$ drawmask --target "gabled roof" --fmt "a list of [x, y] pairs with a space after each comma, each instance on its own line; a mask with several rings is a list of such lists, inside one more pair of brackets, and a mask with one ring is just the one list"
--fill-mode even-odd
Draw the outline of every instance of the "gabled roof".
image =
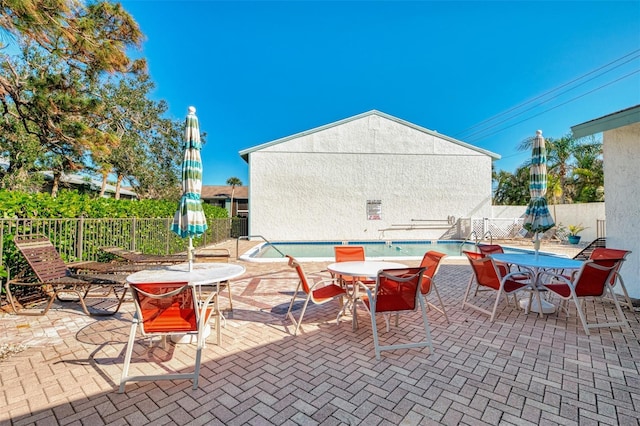
[[295, 134], [240, 151], [239, 153], [243, 159], [247, 162], [250, 153], [297, 138], [321, 131], [372, 115], [376, 115], [425, 133], [481, 153], [491, 157], [495, 160], [501, 159], [500, 155], [477, 147], [458, 140], [445, 135], [414, 124], [376, 110], [372, 110], [367, 112], [328, 124]]
[[579, 138], [610, 130], [640, 122], [640, 104], [632, 107], [597, 118], [571, 127], [574, 138]]
[[[201, 192], [201, 198], [206, 199], [224, 199], [231, 198], [232, 188], [231, 186], [223, 186], [203, 185]], [[248, 186], [236, 186], [234, 192], [234, 199], [248, 199]]]

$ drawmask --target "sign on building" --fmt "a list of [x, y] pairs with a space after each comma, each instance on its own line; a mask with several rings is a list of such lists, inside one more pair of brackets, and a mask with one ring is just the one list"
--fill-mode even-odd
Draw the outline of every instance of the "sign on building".
[[381, 200], [367, 200], [367, 219], [370, 220], [381, 220]]

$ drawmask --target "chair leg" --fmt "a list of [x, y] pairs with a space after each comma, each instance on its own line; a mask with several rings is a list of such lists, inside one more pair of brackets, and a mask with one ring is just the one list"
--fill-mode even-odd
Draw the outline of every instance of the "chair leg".
[[574, 292], [572, 290], [572, 297], [575, 303], [577, 312], [579, 317], [581, 321], [586, 334], [586, 335], [590, 335], [589, 329], [583, 307], [582, 300], [578, 299]]
[[444, 304], [440, 296], [436, 286], [435, 283], [431, 283], [438, 299], [439, 303], [441, 307], [441, 312], [444, 316], [448, 324], [450, 324], [450, 321], [446, 312]]
[[204, 346], [204, 338], [202, 328], [201, 326], [198, 332], [198, 338], [196, 354], [193, 382], [193, 390], [197, 390], [199, 383], [199, 374], [201, 362], [201, 357]]
[[[634, 311], [633, 303], [632, 302], [629, 296], [622, 277], [618, 272], [615, 272], [615, 278], [620, 282], [620, 286], [623, 292], [623, 294], [625, 301], [625, 305], [630, 309], [628, 310]], [[615, 297], [615, 293], [613, 293], [614, 298]]]
[[499, 290], [497, 295], [496, 298], [493, 309], [491, 313], [490, 320], [490, 322], [493, 322], [495, 317], [500, 300], [502, 293], [503, 293], [502, 290]]
[[293, 314], [292, 310], [298, 291], [300, 287], [300, 283], [299, 283], [292, 297], [286, 316], [291, 320], [295, 327], [293, 335], [296, 335], [300, 327], [307, 307], [311, 296], [310, 294], [306, 296], [306, 298], [298, 320], [296, 320]]
[[129, 370], [135, 338], [137, 330], [138, 324], [138, 319], [134, 317], [133, 321], [131, 326], [129, 339], [127, 345], [125, 354], [125, 358], [120, 382], [119, 393], [123, 393], [125, 389], [125, 385], [128, 379]]
[[302, 308], [300, 316], [297, 321], [297, 322], [293, 319], [293, 315], [291, 312], [290, 316], [295, 325], [294, 335], [297, 335], [297, 333], [301, 325], [303, 318], [304, 315], [306, 311], [310, 297], [307, 297]]
[[[614, 292], [612, 287], [611, 287], [609, 283], [607, 283], [607, 288], [611, 295], [613, 299], [614, 303], [616, 307], [617, 313], [619, 319], [619, 323], [624, 324], [620, 326], [625, 328], [630, 329], [630, 325], [625, 316]], [[626, 289], [625, 291], [625, 296], [626, 294]], [[629, 306], [632, 307], [632, 305]]]
[[231, 289], [230, 282], [231, 281], [227, 281], [226, 283], [228, 292], [229, 303], [230, 307], [230, 311], [233, 311], [233, 306]]
[[[434, 351], [433, 344], [430, 330], [430, 326], [426, 311], [426, 303], [421, 297], [419, 301], [420, 303], [423, 321], [424, 326], [428, 344], [431, 353], [435, 352]], [[445, 316], [446, 318], [446, 313]]]
[[377, 360], [380, 360], [381, 356], [381, 352], [379, 344], [378, 333], [378, 332], [375, 315], [375, 311], [371, 310], [370, 313], [371, 320], [372, 326], [372, 330], [374, 343], [374, 347], [375, 355]]
[[116, 306], [113, 311], [95, 312], [91, 312], [88, 308], [85, 301], [92, 285], [88, 285], [84, 291], [84, 294], [79, 294], [83, 291], [78, 289], [77, 293], [79, 296], [79, 300], [83, 310], [87, 315], [92, 316], [98, 317], [105, 316], [111, 316], [116, 314], [119, 310], [126, 296], [127, 292], [125, 288], [122, 289], [122, 293], [119, 297], [114, 286], [110, 286], [107, 295], [113, 292], [118, 302]]
[[17, 303], [12, 294], [10, 288], [10, 284], [7, 280], [5, 283], [5, 289], [7, 297], [13, 311], [16, 315], [33, 316], [42, 316], [46, 314], [52, 305], [56, 297], [57, 292], [56, 292], [55, 288], [52, 288], [49, 299], [45, 308], [40, 311], [36, 311], [21, 309], [18, 308]]
[[[468, 297], [470, 290], [472, 284], [474, 279], [473, 274], [468, 283], [467, 289], [466, 289], [462, 304], [462, 308], [464, 308], [465, 304], [467, 303]], [[477, 287], [476, 289], [476, 295], [477, 293]]]

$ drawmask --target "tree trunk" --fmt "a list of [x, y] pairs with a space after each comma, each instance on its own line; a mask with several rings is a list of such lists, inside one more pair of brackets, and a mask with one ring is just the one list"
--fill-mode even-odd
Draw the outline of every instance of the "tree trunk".
[[123, 175], [119, 174], [118, 173], [117, 180], [115, 194], [115, 199], [118, 200], [120, 199], [120, 194], [121, 184], [123, 179]]
[[106, 191], [107, 181], [108, 174], [103, 174], [102, 178], [102, 182], [101, 189], [99, 195], [100, 197], [104, 197]]
[[232, 186], [231, 200], [230, 211], [230, 217], [233, 218], [234, 216], [233, 211], [233, 207], [234, 195], [235, 187]]
[[57, 171], [53, 171], [53, 177], [51, 193], [52, 198], [56, 198], [58, 193], [61, 176], [61, 172]]

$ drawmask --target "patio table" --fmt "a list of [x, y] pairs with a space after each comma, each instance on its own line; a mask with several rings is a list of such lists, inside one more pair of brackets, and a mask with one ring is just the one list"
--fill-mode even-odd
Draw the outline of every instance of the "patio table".
[[[366, 261], [357, 261], [337, 262], [329, 264], [327, 268], [330, 272], [341, 275], [356, 277], [365, 277], [371, 279], [376, 279], [379, 271], [385, 269], [396, 269], [407, 268], [407, 265], [395, 262], [379, 261]], [[358, 285], [354, 282], [352, 293], [350, 296], [352, 304], [352, 329], [355, 331], [358, 327], [356, 311], [356, 303], [358, 299]]]
[[584, 262], [560, 256], [545, 255], [526, 253], [497, 253], [489, 255], [495, 260], [499, 262], [521, 266], [530, 269], [534, 274], [534, 284], [532, 287], [537, 296], [538, 304], [532, 302], [533, 293], [530, 295], [529, 300], [524, 299], [520, 301], [520, 306], [527, 312], [530, 310], [537, 313], [541, 316], [545, 313], [551, 313], [555, 312], [555, 305], [541, 299], [539, 293], [539, 285], [538, 281], [541, 272], [548, 270], [574, 270], [579, 269]]
[[[170, 282], [186, 282], [191, 285], [200, 287], [200, 291], [203, 286], [214, 286], [216, 294], [214, 298], [214, 314], [216, 317], [216, 336], [217, 344], [221, 345], [221, 329], [220, 324], [222, 317], [218, 302], [219, 284], [237, 277], [243, 274], [245, 270], [244, 266], [226, 263], [194, 263], [190, 272], [188, 263], [183, 264], [165, 265], [157, 265], [145, 270], [139, 271], [127, 276], [127, 282], [133, 284], [157, 283]], [[187, 343], [192, 340], [187, 337], [187, 341], [180, 340], [176, 343]], [[203, 316], [207, 306], [202, 306], [201, 308]]]

